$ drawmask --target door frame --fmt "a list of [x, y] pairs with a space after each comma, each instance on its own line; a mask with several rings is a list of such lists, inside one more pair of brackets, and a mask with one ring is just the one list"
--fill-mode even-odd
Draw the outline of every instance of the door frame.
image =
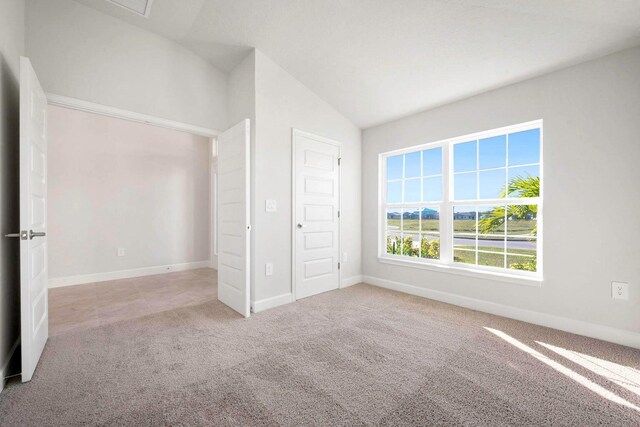
[[338, 261], [340, 265], [338, 272], [338, 289], [342, 289], [342, 189], [342, 168], [341, 166], [342, 146], [341, 142], [324, 137], [292, 127], [292, 139], [291, 162], [292, 166], [291, 181], [292, 200], [291, 207], [291, 250], [292, 259], [291, 270], [291, 278], [292, 282], [291, 287], [292, 297], [292, 301], [297, 301], [297, 287], [295, 270], [296, 268], [296, 229], [295, 225], [296, 221], [296, 159], [297, 137], [301, 136], [338, 147], [338, 157], [339, 161], [338, 174], [338, 208], [339, 212], [338, 221]]
[[[214, 201], [212, 199], [214, 190], [212, 186], [214, 181], [217, 187], [217, 158], [214, 166], [213, 152], [217, 153], [217, 136], [222, 132], [217, 129], [198, 126], [186, 123], [149, 115], [80, 99], [56, 94], [44, 91], [49, 105], [96, 114], [102, 116], [110, 117], [187, 133], [194, 135], [210, 138], [210, 156], [209, 160], [210, 206], [209, 219], [210, 229], [209, 268], [217, 269], [217, 263], [213, 262], [215, 256], [217, 261], [217, 253], [214, 253], [214, 239], [217, 239], [217, 190], [216, 194], [215, 207], [212, 206]], [[57, 284], [53, 287], [48, 283], [48, 288], [88, 283], [86, 280], [75, 283]], [[113, 278], [104, 278], [98, 281], [112, 280]], [[158, 274], [154, 272], [147, 274]], [[213, 171], [215, 165], [216, 172]]]

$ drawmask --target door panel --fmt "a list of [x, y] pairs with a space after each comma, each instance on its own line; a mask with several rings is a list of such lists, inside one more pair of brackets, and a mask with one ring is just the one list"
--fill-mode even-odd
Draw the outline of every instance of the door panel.
[[219, 135], [217, 144], [218, 164], [217, 178], [218, 182], [218, 227], [218, 299], [247, 318], [250, 314], [250, 200], [250, 120], [245, 120]]
[[[22, 56], [20, 75], [20, 220], [21, 238], [20, 242], [21, 286], [21, 340], [22, 362], [22, 381], [26, 382], [31, 380], [48, 337], [48, 249], [46, 233], [47, 229], [47, 160], [46, 115], [47, 103], [46, 96], [28, 59]], [[33, 232], [45, 234], [35, 236]]]
[[339, 288], [339, 208], [340, 202], [339, 187], [340, 183], [339, 162], [340, 149], [337, 143], [304, 132], [294, 131], [294, 181], [295, 195], [294, 218], [294, 244], [295, 294], [298, 299]]

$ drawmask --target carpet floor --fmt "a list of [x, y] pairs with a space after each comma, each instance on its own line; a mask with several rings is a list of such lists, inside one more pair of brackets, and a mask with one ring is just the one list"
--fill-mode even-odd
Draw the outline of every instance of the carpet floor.
[[10, 382], [0, 397], [0, 426], [134, 425], [139, 426], [184, 425], [241, 425], [288, 426], [311, 425], [442, 425], [446, 426], [561, 425], [585, 426], [589, 425], [640, 426], [640, 351], [571, 334], [361, 284], [319, 295], [244, 318], [215, 300], [50, 338], [31, 383]]

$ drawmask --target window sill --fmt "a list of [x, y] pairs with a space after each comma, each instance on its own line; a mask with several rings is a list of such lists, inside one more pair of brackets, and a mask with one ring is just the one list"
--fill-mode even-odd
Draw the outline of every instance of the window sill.
[[446, 273], [478, 278], [491, 281], [497, 281], [529, 286], [538, 287], [542, 287], [543, 278], [538, 276], [524, 276], [512, 274], [486, 271], [476, 270], [467, 268], [441, 264], [418, 262], [378, 256], [378, 261], [382, 263], [413, 268], [435, 271], [441, 273]]

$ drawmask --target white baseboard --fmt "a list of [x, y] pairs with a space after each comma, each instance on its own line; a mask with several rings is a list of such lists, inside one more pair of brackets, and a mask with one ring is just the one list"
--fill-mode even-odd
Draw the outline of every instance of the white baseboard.
[[293, 301], [293, 297], [292, 293], [288, 293], [253, 302], [253, 312], [255, 313], [276, 307], [282, 305], [290, 303]]
[[518, 320], [563, 331], [598, 339], [640, 349], [640, 333], [605, 326], [574, 319], [513, 307], [491, 302], [430, 289], [384, 279], [368, 276], [363, 276], [363, 281], [368, 284], [413, 295], [427, 298], [488, 313]]
[[20, 337], [18, 337], [11, 348], [0, 370], [0, 393], [3, 390], [6, 382], [6, 378], [8, 374], [9, 365], [18, 346], [20, 342]]
[[194, 262], [166, 265], [108, 272], [84, 275], [70, 276], [66, 277], [49, 279], [49, 288], [53, 288], [91, 283], [122, 279], [131, 278], [181, 271], [210, 267], [210, 260]]
[[361, 275], [356, 275], [358, 276], [354, 276], [347, 278], [341, 280], [341, 288], [345, 288], [362, 282], [363, 280], [363, 276]]

